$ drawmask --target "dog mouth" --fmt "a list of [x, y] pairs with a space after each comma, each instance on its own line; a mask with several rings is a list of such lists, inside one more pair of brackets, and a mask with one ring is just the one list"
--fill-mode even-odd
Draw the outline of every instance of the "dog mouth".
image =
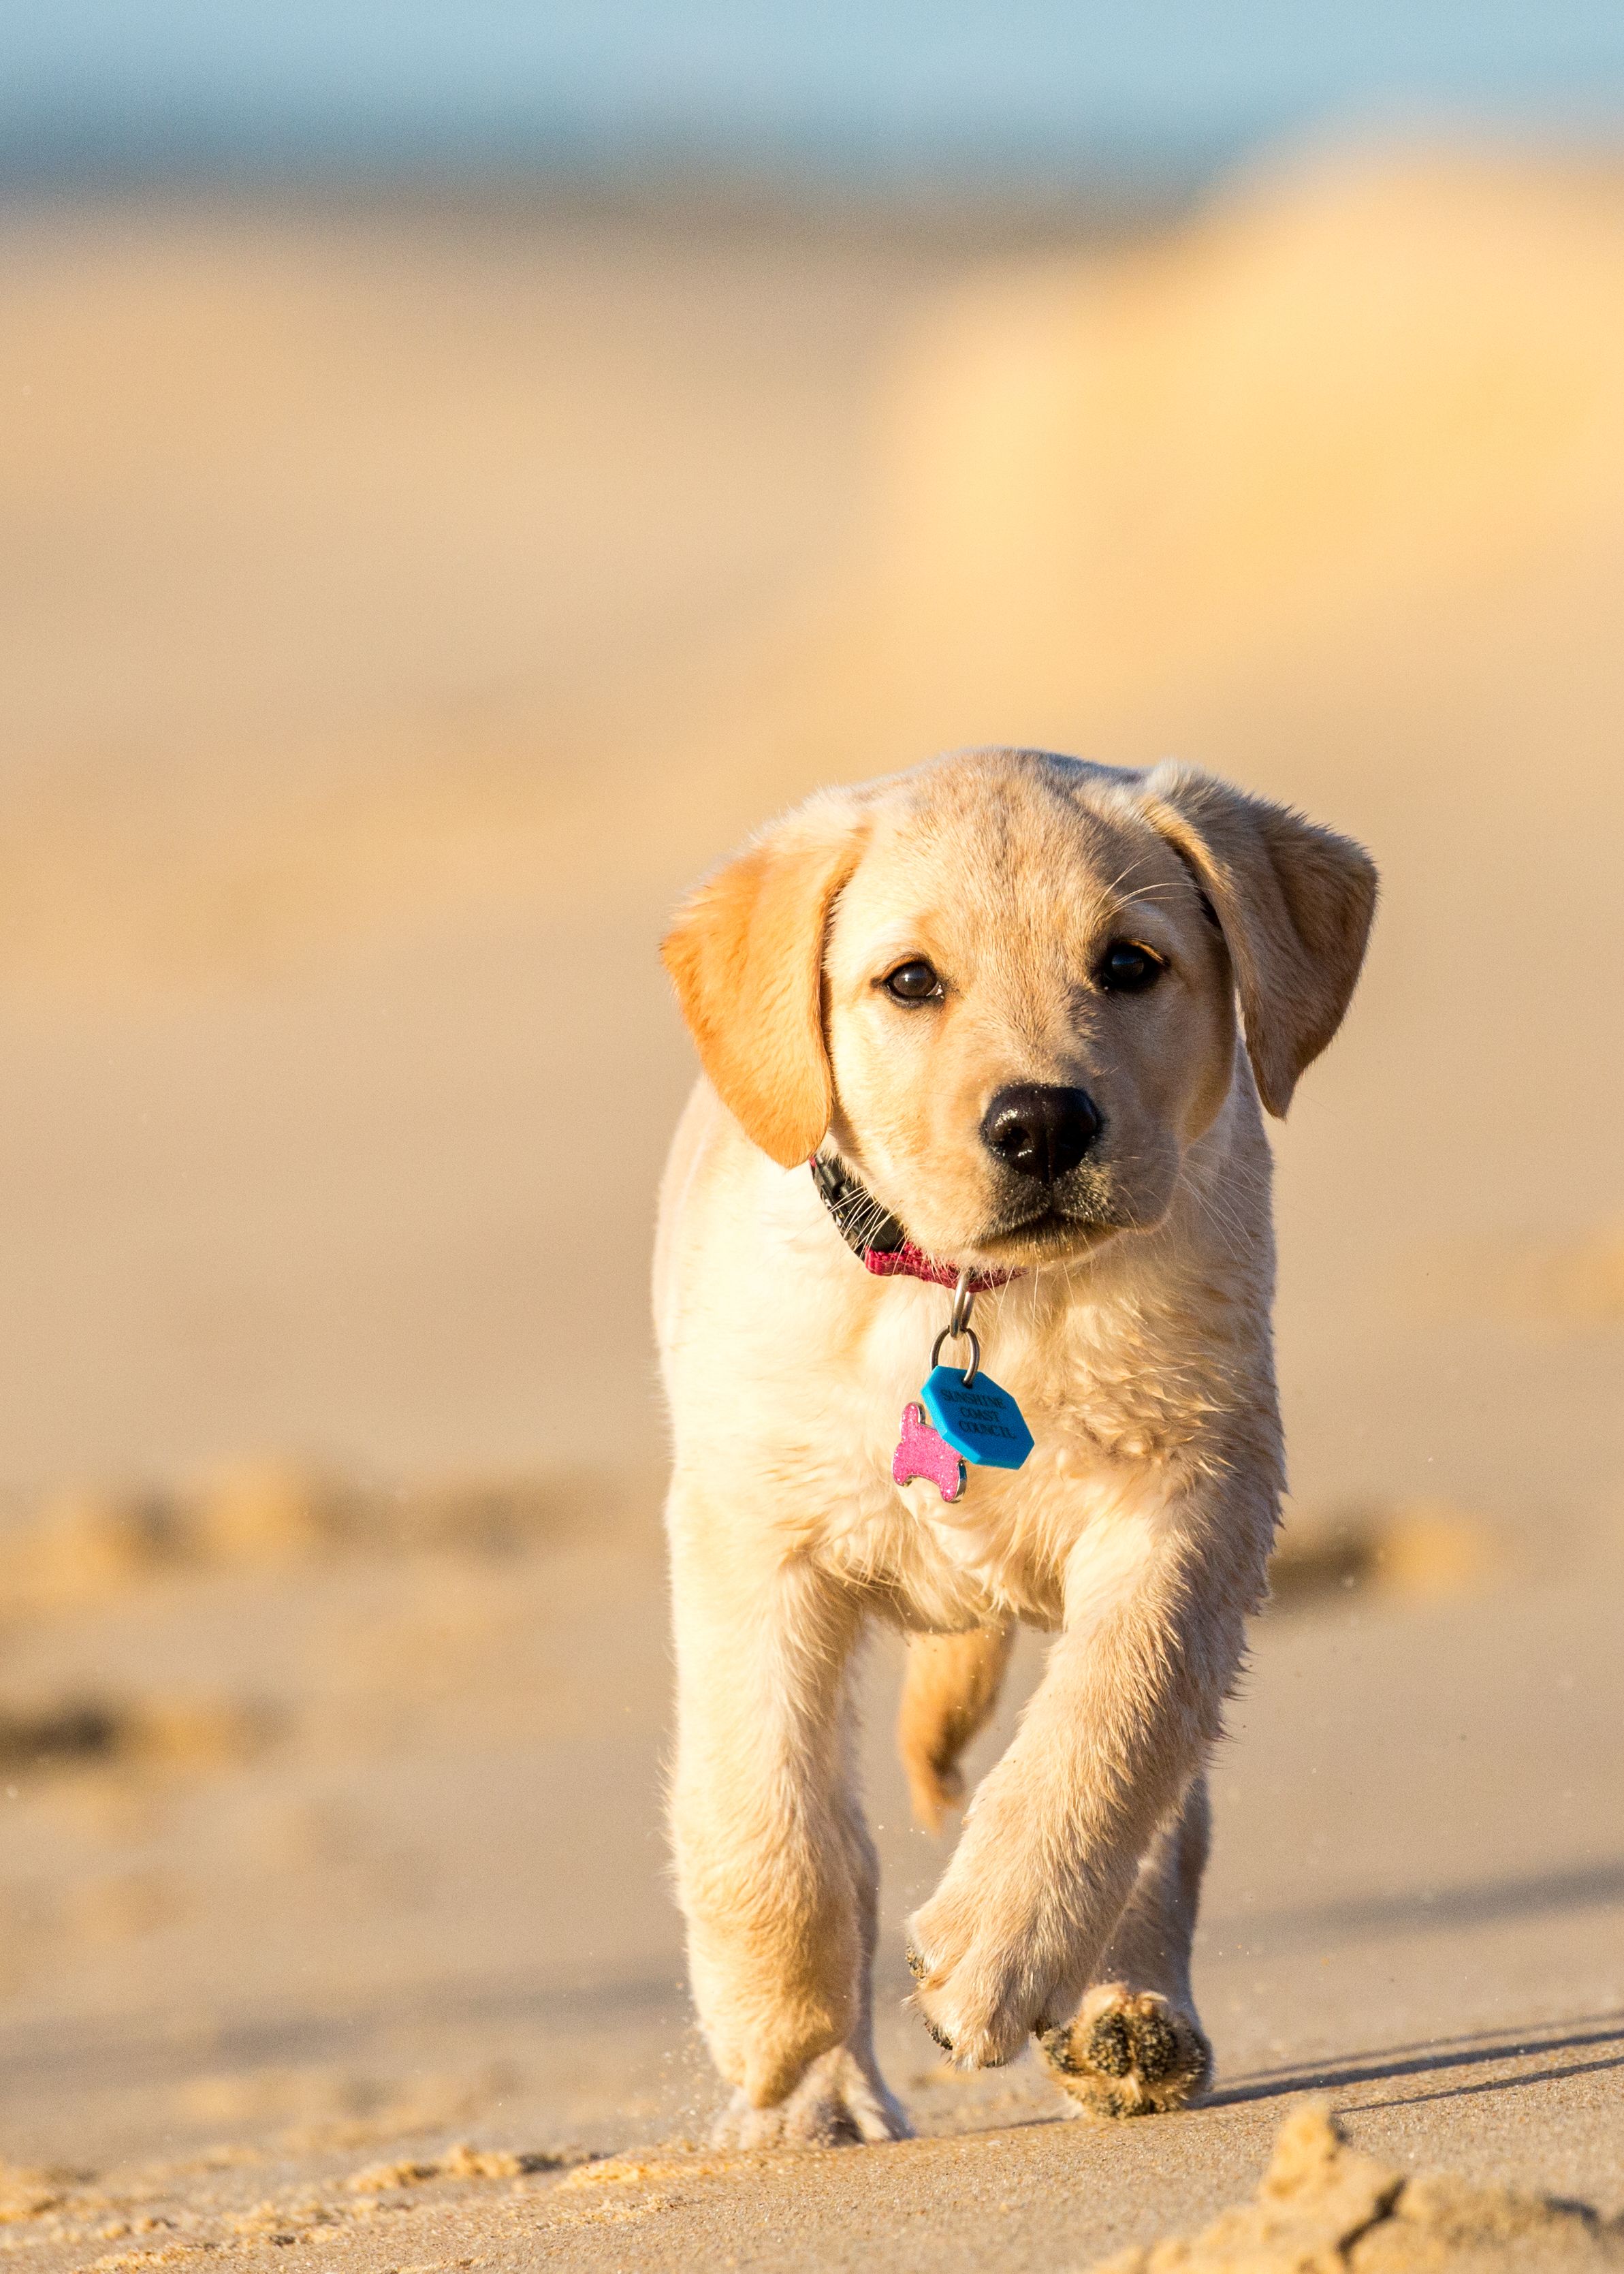
[[1096, 1246], [1110, 1237], [1121, 1227], [1094, 1211], [1070, 1211], [1050, 1204], [1013, 1223], [986, 1231], [976, 1244], [981, 1249], [998, 1254], [1021, 1249], [1040, 1254], [1063, 1249], [1082, 1250]]

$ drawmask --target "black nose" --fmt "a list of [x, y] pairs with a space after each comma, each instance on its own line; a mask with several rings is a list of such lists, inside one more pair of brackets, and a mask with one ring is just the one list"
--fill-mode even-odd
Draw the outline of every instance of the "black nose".
[[1102, 1126], [1101, 1115], [1087, 1094], [1080, 1088], [1020, 1083], [1004, 1088], [993, 1097], [981, 1126], [981, 1136], [989, 1148], [1017, 1171], [1050, 1186], [1075, 1168], [1093, 1146]]

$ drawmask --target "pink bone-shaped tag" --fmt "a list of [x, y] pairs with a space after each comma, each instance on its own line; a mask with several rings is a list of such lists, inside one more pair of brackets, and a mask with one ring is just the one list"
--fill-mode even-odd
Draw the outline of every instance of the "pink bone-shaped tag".
[[927, 1420], [922, 1406], [912, 1403], [905, 1408], [900, 1439], [893, 1457], [892, 1472], [894, 1480], [902, 1487], [921, 1477], [938, 1485], [944, 1502], [955, 1502], [964, 1495], [966, 1474], [965, 1461]]

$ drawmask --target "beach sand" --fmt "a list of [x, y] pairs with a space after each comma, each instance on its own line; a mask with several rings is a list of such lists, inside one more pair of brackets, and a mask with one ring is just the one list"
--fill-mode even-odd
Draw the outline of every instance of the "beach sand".
[[[161, 206], [13, 212], [0, 232], [0, 628], [9, 719], [0, 764], [0, 1434], [4, 1588], [0, 2240], [31, 2267], [287, 2263], [296, 2245], [347, 2266], [1088, 2266], [1251, 2198], [1283, 2116], [1317, 2096], [1380, 2161], [1624, 2209], [1624, 1839], [1619, 1366], [1624, 1315], [1616, 834], [1624, 814], [1624, 188], [1604, 172], [1470, 154], [1384, 153], [1259, 174], [1170, 232], [1024, 245], [740, 214]], [[1363, 836], [1387, 882], [1372, 960], [1351, 1020], [1280, 1133], [1281, 1359], [1295, 1485], [1292, 1552], [1217, 1771], [1218, 1836], [1197, 1969], [1220, 2078], [1202, 2111], [1115, 2127], [1070, 2120], [1034, 2067], [959, 2079], [904, 2011], [899, 1924], [944, 1852], [910, 1826], [889, 1738], [897, 1649], [876, 1639], [866, 1773], [885, 1871], [881, 2044], [920, 2140], [813, 2157], [714, 2158], [701, 2147], [716, 2090], [689, 2022], [659, 1814], [670, 1685], [658, 1524], [661, 1431], [643, 1312], [653, 1182], [692, 1065], [652, 953], [670, 900], [745, 829], [807, 788], [991, 738], [1118, 759], [1190, 756]], [[1001, 1734], [1041, 1662], [1024, 1647]]]

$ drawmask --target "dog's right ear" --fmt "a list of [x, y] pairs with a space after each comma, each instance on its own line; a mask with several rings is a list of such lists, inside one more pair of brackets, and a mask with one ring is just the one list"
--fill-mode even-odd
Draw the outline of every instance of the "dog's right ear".
[[861, 808], [851, 795], [831, 793], [816, 798], [763, 834], [697, 889], [680, 910], [660, 951], [707, 1076], [754, 1142], [786, 1169], [802, 1163], [815, 1153], [827, 1129], [832, 1105], [832, 1079], [823, 1029], [822, 985], [824, 945], [831, 905], [858, 863], [866, 833]]

